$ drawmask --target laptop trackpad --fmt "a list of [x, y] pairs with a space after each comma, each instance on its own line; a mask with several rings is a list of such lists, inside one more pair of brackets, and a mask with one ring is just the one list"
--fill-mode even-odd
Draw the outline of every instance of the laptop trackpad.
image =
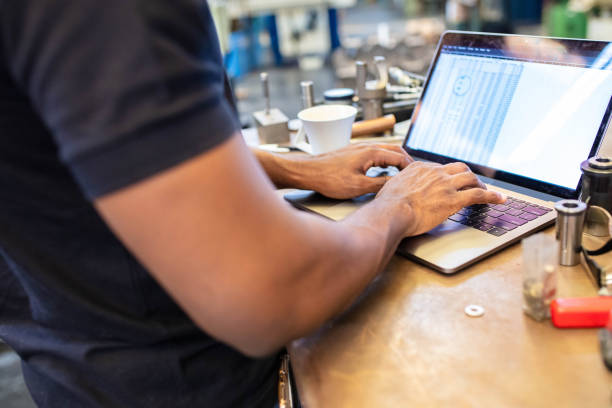
[[400, 254], [416, 259], [447, 273], [454, 272], [469, 262], [473, 262], [496, 246], [496, 237], [478, 230], [452, 221], [447, 220], [428, 233], [405, 239], [401, 242], [398, 250]]
[[355, 211], [360, 207], [374, 199], [375, 193], [367, 194], [348, 200], [336, 200], [325, 197], [312, 191], [298, 190], [297, 191], [285, 194], [284, 198], [295, 206], [302, 209], [308, 210], [336, 221], [340, 221]]

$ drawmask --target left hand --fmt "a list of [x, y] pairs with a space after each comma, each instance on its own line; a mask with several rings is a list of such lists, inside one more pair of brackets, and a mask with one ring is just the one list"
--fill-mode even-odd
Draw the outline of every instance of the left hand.
[[377, 166], [381, 167], [394, 166], [401, 170], [414, 161], [400, 145], [359, 143], [335, 151], [305, 158], [301, 162], [302, 182], [300, 188], [313, 190], [331, 198], [343, 199], [356, 197], [368, 193], [375, 193], [379, 191], [389, 178], [388, 176], [374, 177], [369, 177], [365, 175], [369, 168]]

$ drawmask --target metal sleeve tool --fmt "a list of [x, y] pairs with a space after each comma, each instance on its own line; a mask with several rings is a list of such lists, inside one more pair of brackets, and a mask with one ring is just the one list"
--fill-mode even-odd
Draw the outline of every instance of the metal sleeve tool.
[[556, 231], [556, 236], [559, 243], [559, 264], [566, 266], [570, 266], [577, 265], [580, 260], [580, 254], [582, 246], [582, 237], [584, 220], [587, 208], [586, 204], [577, 200], [561, 200], [554, 205], [557, 212]]

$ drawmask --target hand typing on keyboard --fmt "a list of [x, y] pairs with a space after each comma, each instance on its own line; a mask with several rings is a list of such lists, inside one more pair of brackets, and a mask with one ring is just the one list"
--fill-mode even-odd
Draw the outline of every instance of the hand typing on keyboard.
[[[378, 194], [376, 201], [383, 205], [399, 207], [398, 215], [404, 218], [406, 228], [403, 235], [409, 236], [421, 234], [430, 230], [461, 209], [478, 204], [483, 204], [487, 208], [487, 204], [496, 205], [504, 204], [507, 198], [503, 195], [497, 192], [487, 190], [485, 186], [469, 168], [464, 163], [453, 163], [445, 165], [421, 162], [413, 162], [385, 184]], [[506, 213], [499, 211], [498, 217]]]

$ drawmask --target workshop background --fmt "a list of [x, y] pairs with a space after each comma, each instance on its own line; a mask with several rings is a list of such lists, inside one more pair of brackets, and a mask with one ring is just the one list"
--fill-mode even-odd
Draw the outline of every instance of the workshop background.
[[[608, 40], [612, 39], [612, 0], [553, 1], [531, 0], [253, 0], [209, 0], [225, 59], [225, 65], [233, 86], [243, 128], [254, 127], [252, 113], [265, 108], [260, 75], [265, 70], [268, 74], [271, 107], [279, 108], [289, 119], [294, 118], [302, 108], [300, 82], [313, 81], [315, 102], [324, 102], [324, 91], [336, 88], [356, 88], [356, 60], [371, 63], [376, 56], [383, 56], [388, 67], [396, 68], [397, 76], [415, 79], [425, 76], [440, 34], [447, 29], [544, 35]], [[25, 408], [34, 406], [21, 377], [19, 358], [0, 339], [0, 408]], [[395, 114], [401, 116], [403, 111], [409, 118], [411, 104], [418, 95], [418, 87], [404, 86], [398, 94]]]

